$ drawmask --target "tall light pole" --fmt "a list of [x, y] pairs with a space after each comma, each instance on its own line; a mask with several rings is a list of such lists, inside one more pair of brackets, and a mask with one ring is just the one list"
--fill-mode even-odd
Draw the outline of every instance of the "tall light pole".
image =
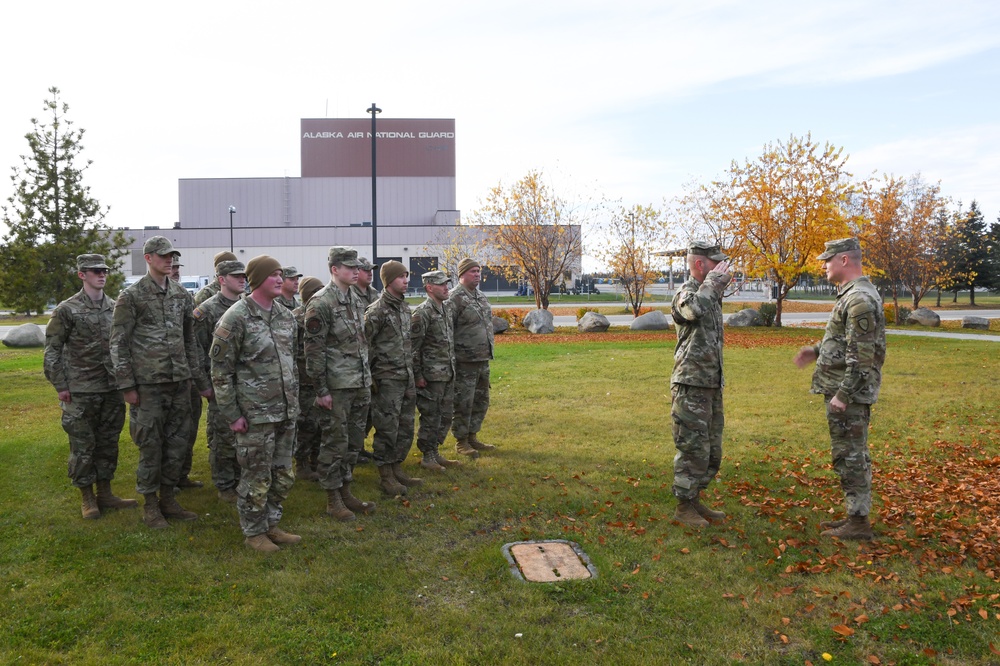
[[377, 214], [376, 191], [376, 115], [382, 112], [373, 101], [371, 107], [367, 110], [371, 115], [371, 152], [372, 174], [372, 217], [371, 221], [372, 231], [372, 262], [378, 263], [377, 236]]
[[233, 233], [233, 217], [236, 212], [236, 208], [234, 205], [230, 205], [228, 210], [229, 214], [230, 222], [230, 238], [231, 252], [235, 251], [234, 250]]

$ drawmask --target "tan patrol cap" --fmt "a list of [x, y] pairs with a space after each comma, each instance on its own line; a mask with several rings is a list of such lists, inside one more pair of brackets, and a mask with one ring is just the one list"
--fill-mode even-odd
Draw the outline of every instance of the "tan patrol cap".
[[842, 253], [860, 250], [860, 244], [857, 238], [847, 238], [830, 241], [825, 243], [825, 251], [816, 258], [822, 262], [830, 259], [836, 255]]

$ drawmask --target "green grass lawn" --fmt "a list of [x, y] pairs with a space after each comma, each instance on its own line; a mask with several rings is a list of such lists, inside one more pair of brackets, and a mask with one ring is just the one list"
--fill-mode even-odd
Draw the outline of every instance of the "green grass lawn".
[[[99, 522], [80, 519], [78, 494], [66, 480], [66, 444], [53, 389], [42, 379], [40, 351], [0, 350], [0, 464], [7, 472], [0, 493], [0, 663], [61, 664], [495, 664], [825, 664], [824, 653], [836, 664], [998, 664], [1000, 626], [997, 495], [1000, 472], [1000, 347], [995, 343], [891, 336], [883, 390], [872, 424], [877, 542], [844, 545], [819, 537], [818, 522], [840, 508], [821, 399], [808, 393], [810, 374], [791, 365], [794, 349], [821, 332], [789, 329], [728, 332], [725, 454], [720, 480], [709, 489], [709, 502], [730, 514], [726, 522], [696, 532], [670, 523], [673, 446], [669, 434], [669, 382], [674, 336], [617, 334], [612, 336], [502, 339], [492, 371], [492, 406], [481, 438], [500, 449], [447, 474], [422, 474], [426, 484], [404, 502], [377, 497], [375, 469], [358, 467], [355, 495], [380, 502], [375, 515], [343, 525], [324, 516], [324, 495], [314, 483], [297, 483], [287, 503], [282, 525], [305, 540], [267, 557], [244, 548], [234, 507], [219, 502], [210, 488], [183, 492], [178, 498], [200, 518], [159, 532], [143, 527], [138, 510], [107, 513]], [[500, 548], [509, 542], [545, 537], [579, 542], [600, 572], [594, 580], [530, 585], [512, 577]], [[124, 431], [116, 491], [133, 498], [136, 450]], [[194, 477], [209, 480], [203, 437], [197, 444]]]

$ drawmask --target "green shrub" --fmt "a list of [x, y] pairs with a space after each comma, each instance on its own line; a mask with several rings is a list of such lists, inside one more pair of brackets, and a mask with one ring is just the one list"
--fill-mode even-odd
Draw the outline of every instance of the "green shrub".
[[582, 307], [577, 310], [576, 315], [577, 320], [582, 319], [587, 312], [593, 312], [597, 313], [599, 311], [595, 308], [587, 307]]
[[493, 312], [494, 315], [505, 320], [511, 328], [520, 327], [522, 326], [524, 317], [530, 312], [526, 309], [500, 309]]
[[759, 305], [758, 310], [763, 320], [765, 326], [773, 326], [777, 313], [777, 305], [774, 303], [764, 302]]
[[883, 305], [885, 320], [886, 324], [906, 324], [910, 315], [911, 311], [909, 308], [902, 306], [899, 307], [899, 316], [897, 321], [896, 313], [892, 303], [886, 303]]

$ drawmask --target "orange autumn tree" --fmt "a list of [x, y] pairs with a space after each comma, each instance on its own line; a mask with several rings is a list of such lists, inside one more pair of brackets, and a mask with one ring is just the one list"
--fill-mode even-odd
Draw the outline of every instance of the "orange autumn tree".
[[595, 253], [608, 267], [612, 275], [621, 285], [634, 316], [638, 316], [649, 285], [655, 281], [659, 273], [658, 269], [663, 257], [655, 252], [664, 245], [668, 238], [667, 228], [661, 211], [650, 206], [636, 205], [630, 209], [620, 208], [613, 212], [604, 230], [606, 242]]
[[775, 284], [777, 297], [775, 325], [780, 327], [783, 301], [803, 275], [819, 270], [815, 257], [823, 251], [825, 241], [850, 235], [847, 208], [852, 191], [851, 176], [845, 169], [846, 155], [828, 143], [820, 147], [808, 134], [804, 137], [790, 136], [789, 141], [766, 144], [760, 158], [740, 164], [733, 162], [724, 180], [714, 183], [713, 218], [726, 221], [726, 235], [732, 236], [742, 256], [734, 257], [750, 276], [768, 278]]

